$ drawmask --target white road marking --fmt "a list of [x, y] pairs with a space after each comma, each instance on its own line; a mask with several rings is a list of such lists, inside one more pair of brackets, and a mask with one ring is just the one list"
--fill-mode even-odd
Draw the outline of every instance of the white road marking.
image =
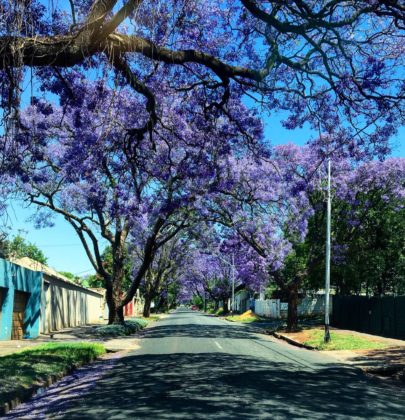
[[216, 341], [214, 339], [214, 342], [217, 346], [219, 349], [223, 349], [221, 345]]

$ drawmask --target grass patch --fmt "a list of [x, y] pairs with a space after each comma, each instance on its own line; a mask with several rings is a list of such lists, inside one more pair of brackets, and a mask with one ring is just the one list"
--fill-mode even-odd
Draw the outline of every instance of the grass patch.
[[50, 343], [23, 350], [17, 353], [0, 357], [0, 406], [14, 398], [23, 396], [31, 386], [41, 384], [51, 375], [64, 375], [73, 368], [90, 362], [105, 353], [104, 345], [91, 343]]
[[224, 315], [224, 311], [223, 307], [219, 308], [214, 312], [215, 317], [216, 316], [220, 316]]
[[139, 319], [144, 320], [147, 322], [155, 322], [159, 320], [160, 318], [160, 316], [158, 315], [151, 315], [148, 317], [142, 317]]
[[262, 319], [251, 311], [250, 309], [242, 314], [238, 315], [230, 316], [226, 317], [226, 320], [236, 322], [249, 323], [261, 321]]
[[136, 319], [126, 320], [125, 323], [121, 325], [117, 324], [105, 325], [95, 328], [94, 332], [94, 336], [103, 338], [110, 337], [128, 336], [146, 327], [148, 323], [145, 319], [140, 318]]
[[334, 332], [335, 331], [330, 331], [331, 339], [329, 343], [325, 344], [323, 340], [324, 338], [324, 331], [320, 329], [307, 330], [306, 332], [310, 337], [303, 343], [312, 346], [320, 350], [356, 350], [379, 349], [388, 347], [388, 344], [381, 341], [375, 340], [365, 337], [353, 334]]

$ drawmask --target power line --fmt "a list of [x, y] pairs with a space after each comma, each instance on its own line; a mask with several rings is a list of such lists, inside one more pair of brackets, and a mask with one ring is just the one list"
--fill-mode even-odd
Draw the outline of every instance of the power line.
[[72, 274], [77, 275], [85, 273], [92, 271], [95, 271], [94, 268], [90, 268], [90, 269], [75, 273]]
[[35, 245], [42, 248], [46, 247], [50, 248], [51, 247], [69, 247], [82, 246], [82, 244], [58, 244], [52, 245], [46, 244], [48, 245]]

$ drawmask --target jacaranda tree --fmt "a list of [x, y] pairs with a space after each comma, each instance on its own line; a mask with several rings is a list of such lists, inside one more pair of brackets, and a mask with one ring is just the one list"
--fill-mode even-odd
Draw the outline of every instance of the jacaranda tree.
[[156, 80], [165, 81], [167, 89], [178, 94], [193, 91], [202, 93], [207, 99], [207, 111], [220, 110], [226, 114], [229, 98], [242, 92], [250, 95], [252, 99], [267, 110], [285, 109], [289, 115], [284, 123], [289, 129], [308, 123], [321, 132], [339, 132], [340, 142], [353, 142], [364, 148], [373, 147], [377, 153], [386, 153], [387, 140], [403, 117], [401, 105], [405, 89], [399, 68], [403, 65], [402, 37], [404, 10], [399, 1], [296, 0], [285, 2], [269, 0], [211, 0], [202, 2], [198, 0], [161, 1], [149, 0], [73, 0], [57, 5], [36, 0], [0, 0], [0, 70], [2, 103], [5, 107], [7, 131], [15, 129], [14, 121], [18, 120], [22, 86], [31, 78], [36, 90], [51, 93], [64, 100], [81, 91], [76, 80], [84, 75], [94, 78], [119, 77], [141, 97], [148, 116], [141, 126], [124, 127], [134, 139], [150, 131], [158, 120], [157, 107], [162, 105]]
[[[215, 191], [221, 168], [218, 162], [243, 140], [238, 128], [224, 118], [207, 119], [197, 112], [201, 107], [197, 95], [185, 105], [172, 101], [159, 111], [160, 122], [147, 137], [143, 137], [134, 142], [127, 135], [126, 127], [142, 124], [143, 104], [129, 89], [125, 88], [117, 92], [100, 83], [82, 80], [80, 88], [83, 94], [77, 101], [60, 106], [41, 100], [36, 101], [21, 113], [18, 132], [13, 139], [22, 159], [17, 158], [9, 174], [14, 177], [14, 184], [28, 202], [48, 211], [39, 212], [36, 219], [39, 225], [49, 223], [49, 211], [62, 215], [76, 231], [95, 270], [104, 280], [110, 312], [110, 322], [123, 322], [123, 306], [132, 299], [159, 248], [190, 224], [198, 208], [201, 197]], [[126, 248], [129, 239], [142, 250], [140, 263], [127, 290], [122, 290], [125, 273]], [[245, 118], [240, 120], [246, 133], [252, 136], [260, 132], [260, 124], [246, 111]], [[102, 260], [102, 249], [107, 243], [111, 248], [112, 259], [109, 270]], [[242, 109], [242, 105], [233, 103], [236, 110]], [[231, 107], [229, 113], [236, 111]]]
[[[234, 255], [238, 270], [238, 278], [247, 283], [256, 284], [256, 292], [271, 280], [288, 298], [289, 308], [287, 324], [288, 329], [297, 329], [297, 314], [298, 292], [307, 279], [313, 264], [317, 262], [318, 279], [324, 271], [325, 215], [325, 154], [319, 144], [328, 144], [325, 138], [303, 147], [292, 145], [277, 146], [267, 161], [256, 164], [251, 160], [246, 159], [239, 165], [233, 165], [233, 178], [228, 180], [228, 189], [224, 189], [209, 197], [206, 210], [209, 218], [222, 226], [223, 249]], [[359, 163], [349, 150], [341, 149], [334, 153], [332, 179], [333, 201], [339, 204], [334, 213], [333, 234], [334, 263], [345, 254], [337, 251], [347, 246], [347, 235], [355, 237], [357, 233], [368, 229], [368, 225], [378, 205], [385, 202], [400, 211], [403, 205], [405, 175], [403, 159], [389, 159], [383, 162], [371, 161]], [[359, 249], [356, 253], [356, 258], [362, 253]], [[317, 287], [323, 287], [318, 281]], [[339, 207], [342, 213], [337, 213]]]

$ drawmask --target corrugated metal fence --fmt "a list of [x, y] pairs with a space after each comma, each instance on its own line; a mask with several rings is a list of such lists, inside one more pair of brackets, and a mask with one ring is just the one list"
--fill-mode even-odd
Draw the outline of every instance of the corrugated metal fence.
[[381, 297], [349, 296], [345, 297], [339, 296], [333, 296], [333, 302], [332, 325], [339, 328], [347, 329], [394, 338], [405, 339], [405, 296], [391, 297]]

